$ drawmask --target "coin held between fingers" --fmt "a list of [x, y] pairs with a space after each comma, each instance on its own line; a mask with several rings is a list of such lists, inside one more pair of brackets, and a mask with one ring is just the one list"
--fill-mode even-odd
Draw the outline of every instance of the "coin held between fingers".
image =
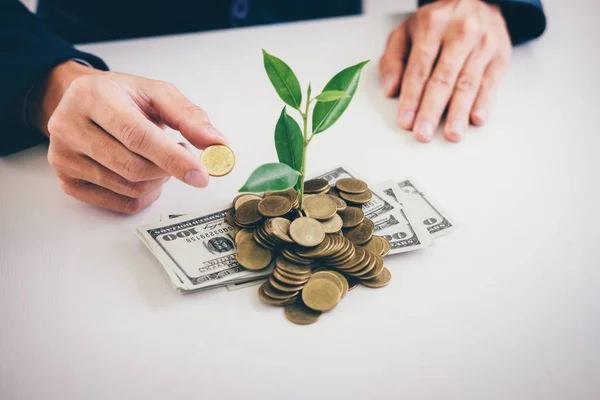
[[231, 172], [235, 164], [235, 156], [232, 150], [228, 147], [224, 145], [213, 145], [206, 148], [202, 153], [200, 157], [200, 161], [207, 168], [209, 176], [221, 177], [226, 175]]

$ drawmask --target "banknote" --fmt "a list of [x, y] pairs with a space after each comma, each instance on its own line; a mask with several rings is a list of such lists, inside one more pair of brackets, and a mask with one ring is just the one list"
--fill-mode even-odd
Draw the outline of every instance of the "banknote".
[[[387, 239], [391, 246], [390, 254], [394, 254], [421, 249], [433, 245], [433, 240], [426, 230], [413, 225], [415, 221], [410, 221], [403, 210], [403, 206], [393, 196], [389, 196], [381, 189], [387, 189], [386, 185], [381, 186], [369, 184], [369, 189], [372, 193], [372, 199], [366, 204], [362, 206], [365, 216], [373, 222], [375, 226], [374, 233]], [[341, 166], [319, 175], [316, 177], [327, 180], [332, 187], [340, 178], [356, 178], [365, 179], [358, 176], [347, 167]], [[392, 181], [389, 181], [392, 187], [397, 185]]]
[[451, 232], [457, 228], [456, 224], [452, 218], [424, 192], [420, 190], [421, 186], [415, 182], [415, 178], [408, 178], [398, 182], [399, 191], [397, 193], [400, 201], [421, 224], [426, 227], [431, 236], [435, 238]]
[[136, 232], [142, 241], [159, 261], [171, 279], [174, 286], [177, 290], [184, 292], [194, 291], [217, 287], [238, 282], [246, 282], [268, 276], [272, 270], [271, 266], [259, 272], [246, 271], [236, 260], [236, 249], [233, 234], [235, 228], [228, 224], [225, 219], [225, 214], [231, 207], [227, 207], [216, 212], [205, 214], [190, 214], [138, 228]]
[[393, 180], [389, 180], [373, 185], [374, 190], [380, 193], [384, 199], [394, 205], [395, 210], [392, 216], [398, 220], [398, 224], [383, 229], [377, 234], [387, 239], [391, 246], [391, 254], [410, 251], [425, 248], [434, 245], [433, 239], [426, 229], [420, 223], [410, 212], [401, 201], [398, 200], [397, 192], [399, 189], [397, 184]]

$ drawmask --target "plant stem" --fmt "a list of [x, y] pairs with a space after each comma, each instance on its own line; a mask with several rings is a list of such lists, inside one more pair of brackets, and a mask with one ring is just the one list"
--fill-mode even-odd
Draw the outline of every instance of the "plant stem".
[[306, 103], [305, 112], [299, 111], [302, 116], [303, 120], [303, 146], [302, 157], [301, 174], [298, 181], [297, 191], [300, 211], [304, 210], [303, 209], [304, 183], [306, 171], [306, 158], [307, 148], [311, 138], [308, 138], [308, 116], [309, 106], [311, 102], [307, 94], [307, 99]]

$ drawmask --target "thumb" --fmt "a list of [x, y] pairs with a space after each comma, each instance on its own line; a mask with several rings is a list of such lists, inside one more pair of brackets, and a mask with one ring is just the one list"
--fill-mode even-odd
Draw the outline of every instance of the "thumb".
[[386, 96], [391, 97], [397, 95], [399, 91], [402, 74], [404, 69], [405, 61], [408, 57], [409, 47], [409, 39], [405, 21], [390, 34], [384, 53], [380, 59], [379, 66], [380, 77], [383, 90]]
[[168, 126], [173, 129], [178, 131], [195, 147], [202, 150], [209, 146], [217, 144], [228, 145], [228, 141], [223, 134], [212, 125], [205, 111], [198, 106], [189, 101], [176, 87], [169, 83], [157, 81], [153, 81], [151, 85], [151, 90], [146, 91], [146, 95], [151, 95], [150, 104], [156, 116]]

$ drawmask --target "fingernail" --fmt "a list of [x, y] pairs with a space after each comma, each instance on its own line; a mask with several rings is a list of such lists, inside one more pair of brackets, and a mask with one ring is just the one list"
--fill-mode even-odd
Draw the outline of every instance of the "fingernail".
[[206, 130], [210, 137], [211, 136], [218, 139], [219, 140], [226, 143], [228, 142], [224, 135], [213, 126], [211, 125], [209, 125], [206, 129]]
[[447, 131], [447, 137], [449, 140], [457, 142], [461, 140], [463, 135], [465, 131], [465, 125], [462, 121], [456, 120], [451, 122], [448, 126]]
[[185, 174], [184, 178], [184, 182], [192, 186], [200, 188], [206, 187], [208, 183], [208, 174], [199, 170], [190, 170]]
[[415, 126], [414, 132], [417, 136], [417, 140], [418, 139], [422, 141], [429, 142], [433, 137], [434, 132], [433, 131], [433, 124], [429, 121], [418, 121]]
[[473, 113], [474, 118], [476, 118], [478, 123], [482, 123], [486, 121], [487, 115], [486, 110], [482, 108], [478, 108], [474, 110]]
[[385, 94], [389, 96], [393, 95], [394, 88], [395, 84], [395, 74], [393, 73], [386, 73], [382, 78], [382, 84]]
[[405, 110], [400, 112], [399, 116], [399, 120], [398, 120], [400, 125], [408, 129], [412, 124], [415, 116], [415, 111], [413, 110]]

